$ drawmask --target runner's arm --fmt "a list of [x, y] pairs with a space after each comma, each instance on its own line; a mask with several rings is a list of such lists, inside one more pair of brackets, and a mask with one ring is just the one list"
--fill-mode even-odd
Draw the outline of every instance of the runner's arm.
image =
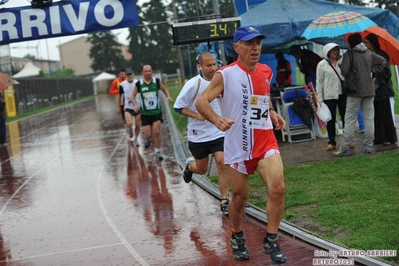
[[160, 88], [164, 93], [167, 97], [167, 100], [171, 103], [173, 103], [173, 100], [171, 96], [170, 97], [170, 93], [166, 86], [163, 84], [162, 80], [159, 80], [159, 84]]
[[[286, 122], [283, 117], [276, 112], [273, 108], [269, 108], [269, 114], [272, 122], [275, 126], [275, 129], [278, 130], [282, 130], [285, 128]], [[272, 102], [270, 97], [269, 102], [269, 106], [272, 107], [273, 107]]]
[[223, 78], [221, 73], [217, 72], [214, 76], [211, 82], [208, 86], [202, 93], [197, 100], [196, 107], [199, 113], [209, 121], [215, 125], [219, 130], [224, 131], [229, 130], [234, 123], [234, 121], [228, 118], [221, 117], [216, 114], [210, 104], [214, 99], [221, 95], [224, 89], [224, 83]]
[[121, 113], [120, 102], [121, 104], [122, 93], [119, 91], [118, 93], [116, 105], [117, 105], [117, 114], [119, 115]]
[[134, 106], [134, 111], [137, 112], [140, 110], [140, 106], [138, 104], [136, 100], [136, 96], [138, 93], [138, 89], [137, 84], [136, 84], [132, 92], [132, 94], [130, 98], [132, 102], [132, 103]]

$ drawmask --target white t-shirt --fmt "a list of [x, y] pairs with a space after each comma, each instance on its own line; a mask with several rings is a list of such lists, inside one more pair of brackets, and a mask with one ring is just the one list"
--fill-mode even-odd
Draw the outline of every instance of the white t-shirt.
[[[130, 84], [128, 81], [128, 80], [123, 81], [120, 85], [121, 86], [123, 90], [122, 95], [124, 102], [124, 106], [126, 109], [130, 109], [133, 110], [134, 108], [132, 101], [130, 99], [131, 96], [137, 81], [135, 78]], [[137, 97], [136, 98], [137, 100]]]
[[[199, 74], [186, 82], [175, 101], [174, 108], [179, 109], [186, 108], [196, 113], [198, 113], [195, 105], [196, 101], [203, 91], [209, 85], [210, 81], [205, 80]], [[188, 120], [188, 128], [187, 126], [188, 139], [190, 142], [199, 143], [211, 141], [225, 136], [224, 132], [220, 131], [216, 126], [207, 120], [203, 121], [193, 118], [189, 117]], [[216, 99], [210, 103], [213, 109], [217, 114], [221, 116], [221, 113], [219, 105]], [[196, 93], [198, 85], [198, 80], [200, 80], [200, 85], [197, 94]]]

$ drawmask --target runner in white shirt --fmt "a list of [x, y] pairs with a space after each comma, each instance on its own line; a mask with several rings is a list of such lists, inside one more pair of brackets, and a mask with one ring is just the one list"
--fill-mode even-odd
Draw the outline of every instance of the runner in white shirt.
[[[237, 61], [219, 70], [214, 76], [210, 84], [199, 97], [196, 104], [199, 113], [221, 130], [226, 131], [224, 148], [225, 154], [225, 163], [229, 165], [228, 172], [232, 194], [231, 201], [229, 205], [229, 217], [232, 224], [232, 234], [230, 240], [230, 245], [233, 250], [234, 260], [248, 260], [250, 256], [245, 244], [245, 239], [243, 231], [243, 222], [245, 214], [245, 208], [249, 195], [249, 175], [257, 171], [267, 186], [268, 196], [266, 209], [267, 221], [267, 233], [263, 241], [262, 251], [270, 256], [273, 263], [278, 264], [284, 263], [287, 259], [278, 242], [278, 229], [285, 207], [285, 188], [283, 164], [273, 129], [273, 123], [277, 131], [285, 127], [286, 123], [282, 117], [273, 110], [270, 98], [270, 84], [273, 73], [269, 66], [259, 63], [262, 45], [262, 39], [267, 38], [254, 26], [239, 27], [234, 35], [234, 48], [238, 55]], [[222, 116], [215, 113], [210, 104], [215, 98], [219, 99]]]
[[[138, 147], [138, 143], [137, 139], [140, 132], [140, 127], [141, 119], [140, 110], [137, 112], [134, 111], [134, 105], [130, 98], [134, 89], [135, 85], [137, 81], [134, 77], [133, 69], [128, 68], [126, 71], [126, 76], [127, 76], [126, 80], [121, 83], [120, 86], [118, 98], [118, 108], [122, 98], [124, 103], [125, 121], [126, 125], [129, 129], [129, 141], [134, 142]], [[134, 121], [134, 127], [134, 131], [132, 128]], [[134, 120], [133, 122], [133, 118], [134, 116]]]
[[[209, 160], [209, 154], [213, 154], [218, 168], [218, 176], [221, 199], [220, 207], [223, 214], [228, 214], [228, 197], [229, 185], [228, 178], [226, 173], [227, 167], [224, 163], [224, 138], [225, 134], [214, 125], [202, 117], [197, 111], [195, 104], [198, 97], [209, 84], [213, 76], [217, 69], [216, 58], [211, 52], [204, 52], [199, 55], [198, 60], [198, 66], [201, 72], [200, 74], [187, 81], [183, 87], [176, 100], [174, 105], [174, 109], [181, 114], [189, 117], [187, 130], [188, 138], [188, 146], [193, 156], [187, 159], [186, 166], [183, 173], [183, 178], [187, 184], [191, 181], [193, 173], [201, 174], [205, 174], [208, 168]], [[221, 115], [220, 109], [216, 99], [210, 103], [212, 107], [217, 114]]]

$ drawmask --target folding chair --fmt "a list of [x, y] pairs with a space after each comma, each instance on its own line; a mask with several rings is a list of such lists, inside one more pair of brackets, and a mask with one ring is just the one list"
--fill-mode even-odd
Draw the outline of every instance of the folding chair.
[[[295, 87], [291, 88], [287, 88], [284, 92], [281, 92], [281, 99], [283, 110], [282, 112], [286, 121], [286, 126], [284, 130], [283, 128], [282, 135], [284, 136], [287, 135], [289, 143], [293, 143], [307, 141], [316, 139], [315, 130], [312, 122], [310, 129], [306, 124], [302, 118], [296, 113], [292, 107], [293, 103], [299, 98], [303, 97], [307, 98], [307, 94], [305, 90], [301, 87]], [[303, 138], [296, 137], [295, 140], [291, 136], [300, 136]], [[286, 139], [283, 136], [283, 141]]]

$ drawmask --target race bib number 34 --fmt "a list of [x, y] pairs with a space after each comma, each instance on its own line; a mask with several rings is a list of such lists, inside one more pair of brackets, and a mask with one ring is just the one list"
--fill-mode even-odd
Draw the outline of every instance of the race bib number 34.
[[248, 125], [250, 128], [259, 129], [269, 129], [273, 128], [271, 121], [269, 117], [269, 96], [250, 95], [250, 102], [248, 116]]

